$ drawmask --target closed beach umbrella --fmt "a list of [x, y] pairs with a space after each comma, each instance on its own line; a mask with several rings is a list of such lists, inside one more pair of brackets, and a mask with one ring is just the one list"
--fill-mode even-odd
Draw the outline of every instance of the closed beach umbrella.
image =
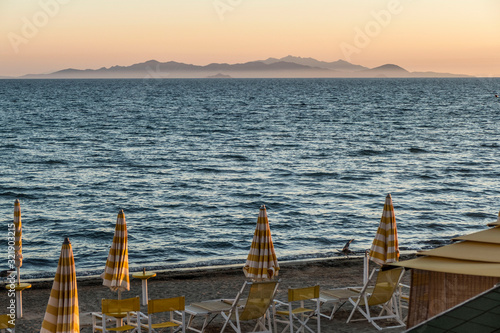
[[76, 275], [73, 252], [70, 241], [67, 237], [63, 243], [54, 281], [40, 333], [67, 333], [80, 332], [78, 299]]
[[122, 209], [118, 214], [113, 241], [106, 263], [105, 269], [101, 276], [103, 279], [103, 285], [108, 287], [113, 291], [118, 291], [118, 298], [121, 299], [121, 291], [130, 290], [128, 259], [128, 240], [125, 216]]
[[387, 194], [380, 223], [369, 254], [371, 260], [380, 265], [396, 262], [399, 260], [399, 253], [396, 220], [391, 195]]
[[257, 280], [265, 280], [272, 279], [273, 277], [278, 275], [279, 267], [273, 244], [265, 205], [262, 205], [258, 216], [256, 229], [254, 233], [253, 239], [247, 260], [243, 270], [246, 277]]
[[20, 203], [18, 199], [16, 199], [14, 205], [14, 216], [15, 238], [15, 244], [14, 248], [15, 254], [15, 265], [17, 269], [17, 283], [20, 284], [20, 268], [22, 265], [22, 261], [23, 257], [22, 252], [22, 229], [21, 214], [21, 210]]
[[[22, 265], [23, 258], [22, 251], [22, 233], [21, 210], [20, 203], [18, 199], [16, 199], [14, 205], [14, 242], [14, 264], [16, 267], [17, 274], [16, 293], [15, 291], [16, 299], [16, 311], [17, 309], [16, 318], [23, 318], [22, 295], [23, 290], [31, 287], [31, 285], [27, 283], [21, 284], [20, 279], [20, 268]], [[13, 266], [9, 264], [9, 268], [13, 268]]]

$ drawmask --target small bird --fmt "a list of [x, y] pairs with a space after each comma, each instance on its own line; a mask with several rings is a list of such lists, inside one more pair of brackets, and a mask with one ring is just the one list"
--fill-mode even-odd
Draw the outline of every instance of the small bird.
[[354, 239], [349, 239], [351, 240], [348, 240], [342, 249], [343, 250], [338, 250], [339, 252], [343, 254], [344, 254], [347, 258], [349, 254], [354, 253], [349, 248], [350, 243], [355, 240]]

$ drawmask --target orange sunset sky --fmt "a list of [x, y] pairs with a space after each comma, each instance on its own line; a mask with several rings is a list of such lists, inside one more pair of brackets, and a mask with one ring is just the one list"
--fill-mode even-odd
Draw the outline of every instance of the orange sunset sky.
[[215, 62], [236, 63], [290, 55], [314, 58], [325, 61], [345, 60], [372, 68], [391, 62], [411, 71], [428, 71], [458, 73], [480, 76], [500, 76], [500, 1], [494, 0], [263, 0], [157, 0], [134, 1], [88, 0], [0, 0], [0, 76], [14, 76], [52, 72], [69, 67], [81, 69], [107, 67], [118, 65], [126, 66], [152, 59], [160, 61], [174, 61], [203, 65]]

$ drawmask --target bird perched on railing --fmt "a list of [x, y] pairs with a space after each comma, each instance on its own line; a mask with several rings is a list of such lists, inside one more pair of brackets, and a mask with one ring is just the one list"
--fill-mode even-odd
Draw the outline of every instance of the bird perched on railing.
[[347, 255], [354, 253], [354, 252], [349, 249], [350, 243], [355, 240], [353, 239], [351, 239], [347, 241], [347, 242], [341, 250], [337, 250], [341, 253], [347, 257], [349, 256]]

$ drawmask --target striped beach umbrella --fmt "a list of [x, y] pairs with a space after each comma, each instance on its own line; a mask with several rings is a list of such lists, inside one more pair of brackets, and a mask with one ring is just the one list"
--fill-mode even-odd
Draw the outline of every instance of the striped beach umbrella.
[[257, 225], [254, 234], [249, 254], [243, 270], [246, 277], [257, 280], [268, 280], [278, 275], [279, 267], [273, 244], [265, 205], [262, 204], [257, 221]]
[[17, 271], [17, 283], [20, 284], [20, 268], [22, 265], [23, 256], [22, 253], [22, 231], [21, 212], [20, 201], [16, 198], [14, 205], [14, 216], [15, 238], [15, 244], [14, 248], [15, 254], [15, 264]]
[[118, 214], [112, 246], [111, 245], [104, 272], [100, 275], [103, 280], [103, 285], [108, 287], [113, 291], [118, 291], [118, 298], [121, 299], [121, 291], [130, 290], [128, 259], [128, 242], [127, 229], [125, 217], [123, 210], [121, 210]]
[[399, 256], [398, 239], [395, 214], [391, 195], [387, 194], [380, 223], [369, 254], [370, 259], [376, 263], [381, 265], [399, 261]]
[[63, 243], [54, 281], [40, 333], [67, 333], [80, 332], [78, 298], [75, 265], [72, 247], [68, 238], [66, 238]]

